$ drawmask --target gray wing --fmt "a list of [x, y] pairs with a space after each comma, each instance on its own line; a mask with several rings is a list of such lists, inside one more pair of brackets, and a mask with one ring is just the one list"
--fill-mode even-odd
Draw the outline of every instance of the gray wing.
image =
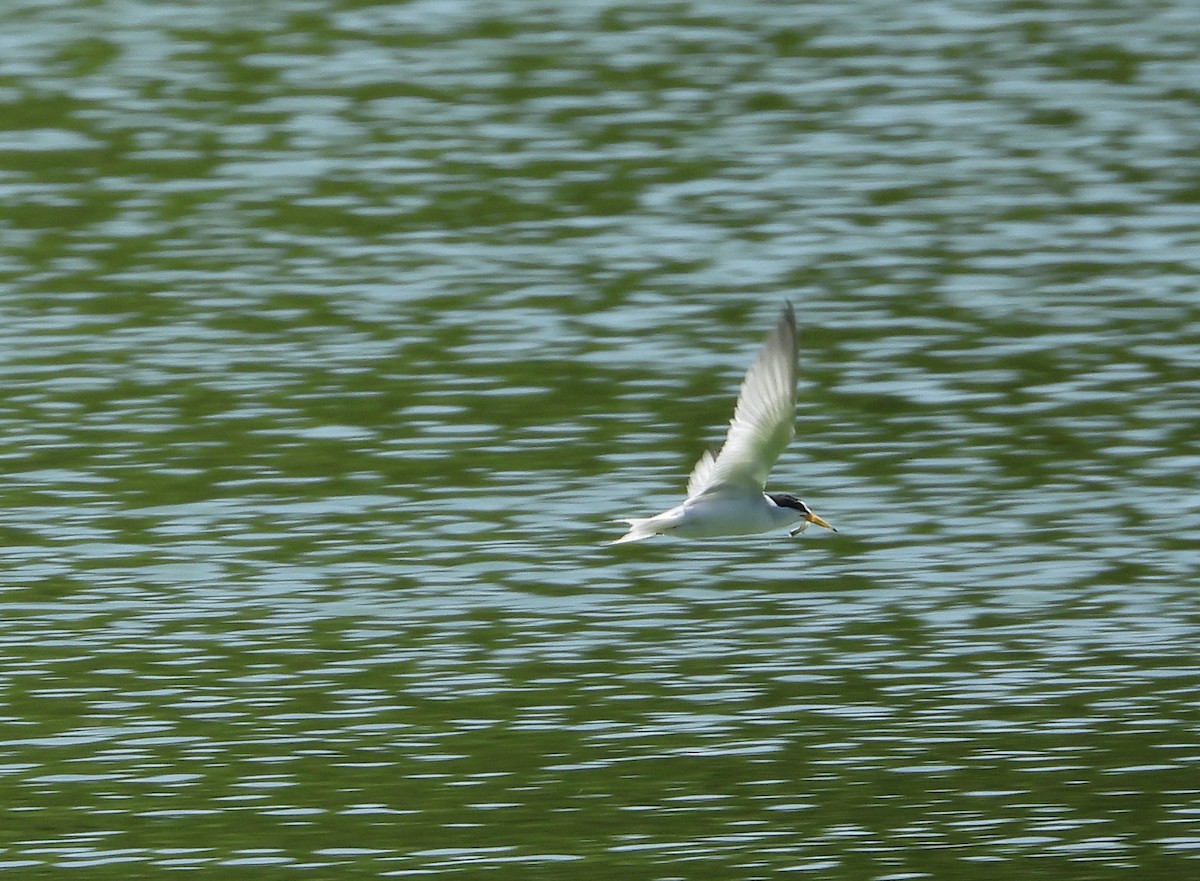
[[717, 456], [707, 451], [696, 464], [688, 481], [688, 499], [728, 487], [761, 492], [772, 467], [794, 436], [797, 370], [797, 343], [794, 312], [789, 302], [785, 307], [776, 326], [769, 334], [745, 377], [723, 446]]

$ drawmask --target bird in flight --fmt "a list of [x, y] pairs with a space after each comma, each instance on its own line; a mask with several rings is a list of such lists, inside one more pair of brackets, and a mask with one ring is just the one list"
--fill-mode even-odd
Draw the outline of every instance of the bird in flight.
[[744, 378], [725, 441], [717, 455], [705, 452], [692, 470], [687, 487], [687, 498], [679, 505], [649, 518], [629, 518], [618, 521], [629, 525], [629, 531], [610, 544], [638, 541], [660, 534], [694, 538], [754, 534], [801, 521], [789, 534], [795, 537], [812, 523], [833, 531], [837, 530], [791, 493], [765, 493], [764, 488], [770, 469], [794, 436], [797, 371], [797, 336], [792, 305], [786, 302], [781, 315]]

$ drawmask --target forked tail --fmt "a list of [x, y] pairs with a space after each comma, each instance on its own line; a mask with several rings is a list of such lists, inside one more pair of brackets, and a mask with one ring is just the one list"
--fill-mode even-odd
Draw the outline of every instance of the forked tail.
[[626, 534], [610, 542], [609, 545], [642, 540], [654, 536], [657, 532], [651, 524], [654, 518], [626, 518], [614, 521], [627, 524], [631, 527]]

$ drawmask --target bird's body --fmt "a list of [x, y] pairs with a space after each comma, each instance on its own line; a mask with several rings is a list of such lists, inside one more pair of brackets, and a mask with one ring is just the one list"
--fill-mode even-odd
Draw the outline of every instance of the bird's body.
[[688, 481], [688, 494], [684, 503], [652, 517], [622, 520], [631, 528], [613, 544], [638, 541], [661, 533], [691, 538], [754, 534], [802, 521], [791, 535], [801, 532], [810, 522], [834, 529], [796, 497], [786, 493], [764, 493], [763, 488], [771, 467], [794, 436], [797, 351], [795, 320], [791, 305], [787, 303], [776, 327], [768, 336], [744, 380], [724, 444], [717, 455], [706, 452], [697, 463]]
[[704, 538], [731, 535], [755, 534], [791, 524], [797, 519], [797, 511], [776, 505], [766, 494], [759, 493], [757, 498], [740, 493], [729, 493], [688, 500], [669, 510], [649, 518], [624, 520], [633, 528], [614, 544], [667, 533], [684, 538]]

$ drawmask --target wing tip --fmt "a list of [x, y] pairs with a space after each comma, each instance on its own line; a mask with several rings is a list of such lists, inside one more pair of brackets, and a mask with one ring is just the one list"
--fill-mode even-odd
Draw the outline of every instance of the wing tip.
[[794, 339], [797, 333], [797, 331], [794, 308], [790, 300], [785, 298], [779, 321], [779, 326]]

